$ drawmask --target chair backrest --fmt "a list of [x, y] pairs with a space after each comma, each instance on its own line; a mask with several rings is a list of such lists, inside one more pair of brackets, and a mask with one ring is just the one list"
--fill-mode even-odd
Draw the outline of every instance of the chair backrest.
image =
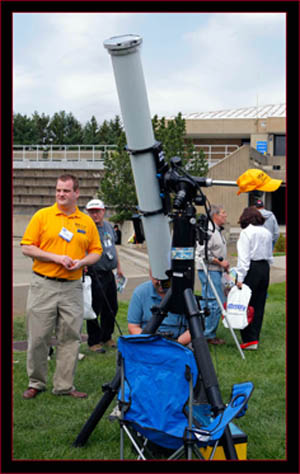
[[189, 382], [186, 376], [191, 373], [193, 388], [196, 384], [198, 373], [196, 362], [192, 351], [179, 343], [154, 335], [137, 335], [133, 336], [120, 336], [118, 343], [118, 348], [123, 358], [125, 382], [125, 400], [129, 402], [129, 407], [124, 416], [125, 421], [133, 422], [138, 426], [153, 432], [161, 432], [172, 437], [182, 438], [188, 421], [183, 409], [189, 397]]

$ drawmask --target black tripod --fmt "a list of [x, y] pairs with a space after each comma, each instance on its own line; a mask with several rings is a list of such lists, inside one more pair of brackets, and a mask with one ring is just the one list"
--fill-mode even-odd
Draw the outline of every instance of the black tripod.
[[[203, 335], [202, 324], [200, 320], [201, 315], [196, 298], [193, 293], [194, 281], [194, 255], [196, 239], [196, 210], [186, 194], [186, 199], [181, 199], [176, 206], [184, 209], [179, 209], [172, 215], [174, 225], [172, 247], [172, 267], [170, 272], [171, 284], [160, 306], [152, 308], [153, 315], [142, 333], [154, 334], [169, 311], [183, 314], [187, 317], [196, 362], [204, 387], [207, 399], [210, 404], [215, 415], [224, 411], [225, 407], [222, 400], [217, 378], [206, 340]], [[118, 366], [114, 379], [103, 387], [104, 394], [74, 442], [74, 446], [83, 446], [110, 404], [120, 387], [120, 370]], [[225, 453], [227, 459], [237, 459], [237, 455], [229, 428], [227, 427], [223, 435], [223, 445]]]
[[[172, 245], [172, 255], [171, 286], [159, 307], [153, 309], [153, 316], [142, 332], [145, 333], [154, 334], [169, 311], [182, 313], [186, 316], [191, 336], [191, 340], [195, 358], [202, 381], [208, 402], [209, 402], [215, 415], [223, 412], [225, 407], [222, 400], [217, 378], [210, 354], [207, 342], [204, 336], [201, 321], [201, 316], [196, 297], [193, 293], [194, 281], [194, 252], [196, 240], [196, 210], [192, 205], [188, 204], [184, 211], [177, 213], [174, 217], [174, 229]], [[237, 459], [236, 452], [229, 428], [227, 427], [223, 436], [223, 445], [225, 453], [227, 459]]]

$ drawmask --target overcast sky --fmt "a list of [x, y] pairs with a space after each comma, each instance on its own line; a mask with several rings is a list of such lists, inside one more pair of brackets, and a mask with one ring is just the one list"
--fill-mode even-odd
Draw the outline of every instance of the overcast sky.
[[95, 13], [13, 13], [13, 112], [31, 116], [34, 111], [52, 116], [56, 112], [63, 110], [70, 112], [84, 124], [94, 115], [99, 123], [112, 119], [120, 112], [110, 56], [103, 46], [103, 41], [112, 36], [131, 33], [142, 35], [143, 41], [141, 54], [151, 114], [168, 117], [181, 112], [185, 114], [252, 106], [284, 103], [286, 88], [286, 15], [281, 13]]

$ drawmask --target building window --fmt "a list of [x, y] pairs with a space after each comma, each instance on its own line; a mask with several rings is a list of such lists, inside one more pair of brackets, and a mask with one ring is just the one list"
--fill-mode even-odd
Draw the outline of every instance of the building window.
[[284, 135], [274, 135], [274, 156], [285, 156], [286, 154], [286, 136]]

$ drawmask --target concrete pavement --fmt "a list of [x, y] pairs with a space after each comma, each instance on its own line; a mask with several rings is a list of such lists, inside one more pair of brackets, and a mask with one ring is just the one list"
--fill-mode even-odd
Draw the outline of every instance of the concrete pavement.
[[[149, 261], [146, 249], [143, 247], [122, 245], [118, 247], [119, 256], [123, 273], [128, 279], [127, 285], [123, 293], [118, 294], [119, 301], [126, 301], [130, 300], [134, 288], [141, 283], [149, 279]], [[23, 256], [20, 245], [20, 239], [15, 238], [13, 241], [13, 315], [25, 314], [27, 295], [32, 273], [32, 262], [30, 258]], [[285, 281], [286, 277], [286, 260], [284, 256], [274, 258], [274, 263], [271, 267], [271, 283], [275, 283]], [[236, 265], [236, 257], [231, 255], [235, 250], [235, 245], [228, 249], [228, 253], [231, 266]], [[195, 290], [200, 290], [200, 284], [197, 275], [195, 275]]]
[[[149, 279], [149, 260], [146, 251], [131, 249], [130, 247], [120, 246], [118, 249], [119, 256], [123, 273], [128, 279], [126, 287], [122, 293], [118, 293], [118, 297], [119, 301], [129, 301], [134, 288], [141, 283]], [[13, 244], [13, 314], [25, 314], [27, 295], [32, 273], [32, 261], [29, 257], [24, 257], [21, 251], [20, 243], [20, 239], [14, 239]]]

